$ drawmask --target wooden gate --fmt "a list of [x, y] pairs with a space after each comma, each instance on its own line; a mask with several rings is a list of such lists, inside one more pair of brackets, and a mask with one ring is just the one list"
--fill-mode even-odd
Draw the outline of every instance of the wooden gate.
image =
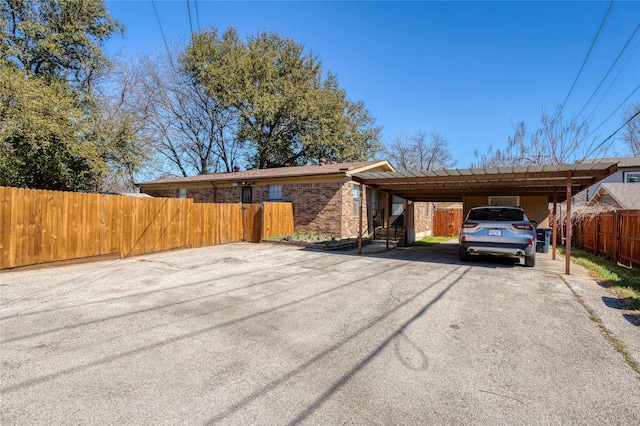
[[462, 222], [462, 209], [446, 209], [442, 210], [434, 210], [434, 219], [433, 236], [458, 236]]
[[263, 206], [260, 204], [242, 204], [243, 228], [243, 241], [256, 243], [261, 241], [262, 237], [262, 226]]

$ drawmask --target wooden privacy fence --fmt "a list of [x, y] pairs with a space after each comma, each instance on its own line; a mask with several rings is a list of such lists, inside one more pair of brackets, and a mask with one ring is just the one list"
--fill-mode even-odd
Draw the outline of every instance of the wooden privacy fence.
[[635, 269], [640, 269], [640, 210], [622, 210], [603, 213], [591, 218], [584, 218], [573, 227], [576, 238], [575, 246], [603, 257], [609, 258], [613, 261]]
[[[125, 257], [184, 247], [201, 247], [243, 241], [246, 227], [252, 228], [250, 241], [293, 232], [293, 211], [290, 203], [267, 203], [263, 205], [221, 204], [205, 204], [195, 203], [190, 199], [166, 198], [145, 198], [0, 187], [0, 269], [65, 260], [108, 255]], [[268, 227], [262, 225], [262, 216], [269, 219]], [[251, 220], [247, 220], [246, 210], [252, 211]]]
[[262, 216], [262, 237], [263, 239], [276, 236], [285, 236], [293, 234], [294, 230], [294, 225], [293, 204], [289, 202], [270, 202], [262, 204], [264, 205]]
[[462, 222], [462, 209], [443, 209], [443, 210], [434, 210], [434, 217], [433, 236], [458, 236]]

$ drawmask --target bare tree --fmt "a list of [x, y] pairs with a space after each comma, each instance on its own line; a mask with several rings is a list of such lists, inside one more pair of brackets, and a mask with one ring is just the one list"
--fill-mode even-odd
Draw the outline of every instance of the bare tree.
[[398, 170], [409, 170], [413, 168], [411, 148], [407, 136], [399, 134], [389, 141], [385, 149], [385, 154]]
[[182, 69], [177, 54], [173, 52], [153, 59], [147, 57], [143, 58], [138, 65], [139, 78], [135, 92], [138, 105], [145, 116], [145, 132], [152, 141], [152, 146], [156, 154], [157, 166], [165, 174], [186, 176], [219, 172], [230, 172], [244, 153], [244, 145], [235, 138], [236, 123], [234, 115], [218, 100], [210, 96], [202, 85], [188, 76]]
[[150, 149], [149, 139], [145, 136], [146, 109], [139, 106], [133, 96], [134, 90], [138, 77], [136, 70], [124, 61], [118, 61], [110, 74], [97, 80], [96, 89], [97, 96], [96, 105], [100, 112], [101, 128], [106, 129], [104, 137], [106, 142], [114, 146], [107, 159], [108, 168], [98, 190], [112, 192], [133, 192], [137, 190], [134, 177], [145, 165], [149, 159]]
[[588, 121], [572, 119], [568, 122], [564, 120], [561, 109], [557, 109], [553, 115], [542, 112], [540, 127], [530, 132], [523, 121], [517, 124], [513, 135], [509, 136], [507, 146], [503, 149], [494, 150], [493, 146], [490, 146], [486, 154], [475, 153], [476, 160], [471, 167], [492, 167], [537, 165], [569, 163], [588, 158], [601, 156], [611, 148], [612, 142], [605, 144], [596, 144], [596, 138], [590, 139]]
[[436, 132], [417, 131], [414, 135], [408, 137], [403, 135], [398, 135], [391, 140], [386, 149], [385, 153], [398, 170], [429, 170], [453, 167], [456, 163], [449, 149], [449, 142], [446, 137]]

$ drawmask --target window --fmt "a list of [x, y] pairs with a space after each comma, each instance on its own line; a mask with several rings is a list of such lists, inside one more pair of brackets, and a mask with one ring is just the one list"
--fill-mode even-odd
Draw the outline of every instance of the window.
[[282, 199], [282, 185], [269, 185], [269, 198], [268, 196], [269, 201], [281, 201]]
[[629, 183], [636, 183], [640, 182], [640, 172], [625, 172], [624, 175], [624, 182]]
[[374, 220], [379, 216], [378, 207], [378, 192], [373, 188], [366, 188], [367, 210], [367, 216], [369, 221]]
[[488, 204], [494, 206], [519, 206], [519, 196], [490, 196], [488, 200]]
[[241, 188], [241, 193], [242, 203], [244, 203], [248, 204], [252, 203], [252, 187], [250, 186], [244, 186], [242, 187]]
[[179, 189], [178, 190], [178, 198], [186, 198], [186, 192], [187, 192], [186, 188], [181, 188]]
[[403, 214], [404, 208], [404, 199], [400, 197], [393, 195], [391, 201], [391, 213], [390, 211], [391, 216], [399, 216]]
[[521, 209], [501, 208], [477, 208], [470, 210], [468, 215], [468, 219], [471, 220], [512, 221], [519, 221], [526, 220], [524, 213]]
[[360, 213], [360, 208], [362, 200], [361, 201], [360, 185], [358, 184], [354, 184], [353, 187], [353, 215], [357, 217]]

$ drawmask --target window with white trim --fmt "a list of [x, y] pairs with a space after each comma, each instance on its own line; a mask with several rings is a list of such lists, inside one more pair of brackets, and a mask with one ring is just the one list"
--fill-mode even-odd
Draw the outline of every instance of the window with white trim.
[[283, 185], [269, 185], [269, 192], [268, 197], [269, 201], [282, 201], [282, 191]]
[[519, 206], [519, 196], [488, 196], [488, 204], [492, 206]]
[[353, 215], [357, 217], [360, 213], [360, 208], [362, 200], [361, 201], [361, 196], [360, 185], [358, 184], [354, 184], [353, 187]]
[[640, 183], [640, 172], [625, 172], [624, 175], [624, 182], [627, 183]]
[[187, 189], [185, 188], [182, 188], [178, 189], [178, 198], [186, 198]]

